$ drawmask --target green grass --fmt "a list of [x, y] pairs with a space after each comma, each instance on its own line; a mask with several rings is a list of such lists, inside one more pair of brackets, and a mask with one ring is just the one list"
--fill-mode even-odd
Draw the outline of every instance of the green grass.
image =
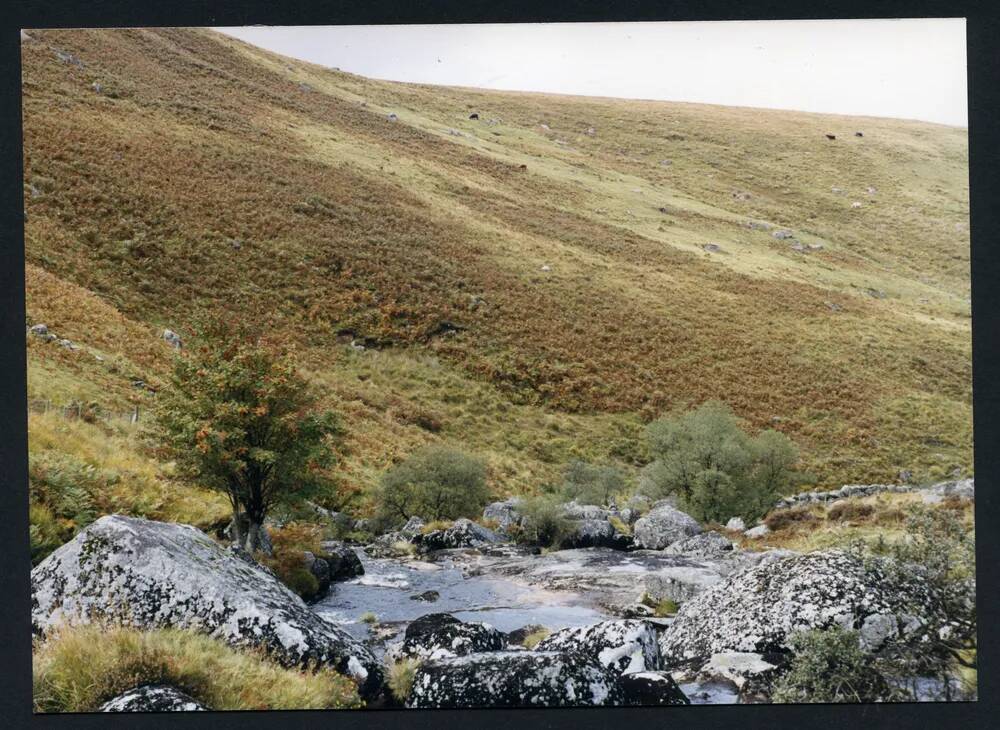
[[306, 671], [282, 668], [257, 652], [235, 650], [216, 640], [189, 632], [174, 629], [147, 631], [89, 625], [64, 629], [52, 637], [35, 645], [33, 652], [33, 705], [36, 713], [95, 712], [102, 704], [125, 691], [146, 683], [163, 683], [175, 686], [212, 710], [270, 710], [355, 708], [362, 706], [353, 681], [330, 670]]
[[[88, 348], [75, 353], [34, 342], [29, 345], [30, 387], [42, 399], [95, 401], [109, 408], [146, 407], [152, 397], [131, 387], [134, 376], [156, 384], [171, 356], [157, 334], [166, 326], [183, 333], [196, 312], [224, 309], [239, 317], [249, 302], [271, 302], [282, 334], [297, 342], [304, 366], [345, 414], [349, 432], [337, 490], [363, 513], [366, 494], [385, 468], [428, 441], [444, 441], [486, 458], [495, 494], [532, 493], [555, 484], [566, 461], [618, 463], [631, 486], [644, 459], [642, 424], [672, 408], [721, 398], [755, 429], [776, 427], [797, 442], [817, 486], [892, 480], [901, 467], [930, 477], [972, 467], [967, 143], [965, 130], [918, 122], [707, 106], [433, 87], [371, 80], [286, 59], [207, 30], [43, 30], [23, 50], [28, 315]], [[750, 219], [793, 230], [800, 241], [824, 246], [808, 255], [746, 225]], [[59, 64], [49, 46], [75, 53], [86, 66]], [[380, 351], [353, 352], [346, 343], [353, 338], [376, 340]], [[89, 85], [98, 77], [116, 96], [96, 95]], [[443, 321], [462, 327], [455, 335], [435, 334]]]

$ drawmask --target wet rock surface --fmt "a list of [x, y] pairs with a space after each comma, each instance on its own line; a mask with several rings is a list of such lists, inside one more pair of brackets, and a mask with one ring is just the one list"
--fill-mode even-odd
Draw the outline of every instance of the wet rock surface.
[[446, 613], [435, 613], [423, 616], [410, 623], [406, 629], [402, 643], [393, 653], [393, 657], [405, 657], [421, 659], [437, 659], [464, 656], [472, 653], [503, 650], [507, 642], [505, 635], [486, 623], [465, 623]]

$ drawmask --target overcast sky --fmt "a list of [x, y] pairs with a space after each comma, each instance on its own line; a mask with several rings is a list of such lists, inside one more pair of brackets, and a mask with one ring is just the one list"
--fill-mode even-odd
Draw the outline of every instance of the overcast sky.
[[907, 19], [903, 20], [858, 20], [469, 25], [243, 27], [218, 29], [256, 45], [300, 59], [374, 78], [445, 85], [709, 103], [915, 119], [967, 126], [965, 23], [964, 19]]

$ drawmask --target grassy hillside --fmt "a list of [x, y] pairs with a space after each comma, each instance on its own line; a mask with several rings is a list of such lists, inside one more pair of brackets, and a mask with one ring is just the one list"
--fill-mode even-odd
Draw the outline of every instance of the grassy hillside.
[[[452, 441], [487, 457], [497, 493], [528, 491], [553, 480], [570, 457], [617, 461], [632, 472], [643, 463], [642, 424], [669, 409], [720, 397], [755, 428], [775, 427], [795, 439], [818, 486], [892, 479], [905, 467], [921, 479], [972, 467], [967, 143], [965, 130], [909, 121], [437, 87], [375, 81], [277, 56], [208, 30], [35, 31], [23, 45], [24, 145], [28, 317], [82, 346], [76, 352], [36, 340], [28, 343], [31, 396], [63, 403], [78, 400], [125, 412], [156, 397], [135, 380], [155, 388], [169, 363], [170, 349], [156, 337], [165, 325], [183, 334], [198, 311], [227, 308], [236, 316], [263, 301], [275, 309], [283, 333], [299, 343], [305, 368], [346, 416], [349, 433], [341, 488], [362, 493], [388, 464], [429, 440]], [[787, 228], [804, 249], [772, 234]], [[350, 348], [352, 338], [370, 345], [363, 353]]]

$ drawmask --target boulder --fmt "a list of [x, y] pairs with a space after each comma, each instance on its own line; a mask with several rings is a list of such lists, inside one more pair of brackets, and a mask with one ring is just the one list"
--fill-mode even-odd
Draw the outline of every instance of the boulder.
[[402, 643], [391, 652], [398, 658], [406, 657], [422, 659], [432, 659], [451, 658], [477, 652], [495, 651], [505, 648], [507, 642], [505, 634], [484, 623], [469, 623], [463, 622], [446, 613], [432, 613], [420, 617], [407, 626]]
[[173, 627], [199, 631], [237, 647], [258, 647], [286, 666], [327, 665], [358, 680], [361, 695], [368, 698], [378, 695], [383, 684], [381, 666], [370, 650], [341, 629], [314, 614], [299, 597], [250, 558], [225, 549], [203, 533], [190, 526], [113, 515], [100, 518], [31, 570], [33, 634], [43, 636], [61, 626], [107, 620], [142, 629]]
[[770, 534], [771, 530], [766, 524], [761, 524], [747, 530], [743, 533], [745, 537], [752, 539], [760, 539]]
[[475, 548], [487, 545], [492, 545], [508, 541], [505, 537], [466, 518], [461, 518], [446, 529], [433, 531], [413, 538], [413, 542], [428, 550], [452, 549], [461, 548]]
[[489, 520], [496, 523], [498, 530], [505, 532], [512, 527], [520, 526], [522, 517], [518, 511], [518, 508], [523, 501], [519, 498], [510, 498], [506, 500], [489, 504], [484, 508], [483, 515], [483, 520]]
[[359, 557], [354, 549], [340, 541], [326, 541], [321, 544], [325, 554], [323, 558], [329, 564], [330, 581], [341, 581], [350, 579], [364, 574], [365, 570]]
[[106, 702], [99, 708], [98, 712], [175, 712], [204, 711], [208, 709], [196, 700], [173, 686], [161, 684], [148, 684], [131, 689]]
[[596, 547], [601, 547], [626, 550], [631, 546], [632, 541], [631, 537], [617, 532], [607, 519], [580, 519], [570, 521], [569, 525], [571, 529], [561, 542], [559, 547], [563, 549], [570, 549]]
[[408, 537], [412, 537], [420, 534], [425, 525], [425, 523], [423, 519], [417, 516], [411, 516], [399, 531], [404, 535]]
[[740, 517], [733, 517], [725, 524], [725, 530], [742, 532], [747, 529], [744, 520]]
[[413, 547], [408, 536], [400, 532], [391, 532], [382, 535], [377, 538], [371, 543], [365, 546], [365, 550], [368, 555], [377, 558], [393, 558], [404, 557], [413, 553]]
[[655, 629], [646, 621], [625, 619], [601, 622], [594, 625], [561, 629], [543, 639], [535, 648], [539, 651], [552, 651], [566, 653], [578, 653], [595, 659], [617, 674], [660, 669], [661, 664]]
[[31, 334], [38, 336], [44, 336], [50, 333], [48, 331], [47, 325], [39, 323], [31, 326], [30, 330]]
[[411, 708], [542, 707], [591, 706], [610, 706], [623, 704], [623, 695], [618, 676], [599, 662], [574, 654], [532, 651], [477, 653], [459, 657], [426, 661], [416, 670], [407, 704]]
[[788, 662], [788, 654], [773, 654], [763, 655], [755, 653], [735, 652], [723, 652], [712, 656], [697, 672], [697, 680], [701, 683], [732, 683], [738, 691], [741, 704], [768, 702], [775, 682], [786, 669]]
[[667, 600], [680, 604], [685, 602], [722, 580], [723, 576], [717, 566], [709, 567], [690, 560], [686, 563], [662, 568], [653, 572], [646, 572], [640, 577], [645, 597], [656, 603]]
[[734, 547], [733, 543], [723, 535], [714, 531], [708, 531], [677, 541], [664, 548], [664, 552], [671, 554], [709, 558], [722, 557], [727, 553], [733, 551]]
[[169, 329], [165, 329], [162, 334], [162, 338], [175, 349], [180, 349], [182, 346], [182, 340], [178, 334]]
[[627, 706], [649, 706], [690, 705], [690, 701], [685, 695], [668, 671], [641, 671], [622, 675], [619, 681], [623, 695], [623, 704]]
[[304, 560], [306, 567], [312, 575], [316, 578], [318, 586], [314, 595], [303, 595], [304, 599], [311, 603], [323, 597], [327, 594], [331, 584], [330, 567], [328, 562], [323, 558], [318, 557], [310, 551], [304, 551]]
[[925, 493], [934, 496], [944, 498], [951, 498], [963, 500], [974, 500], [975, 496], [974, 487], [974, 480], [970, 478], [962, 480], [938, 483], [928, 488]]
[[863, 560], [845, 552], [833, 550], [771, 560], [728, 576], [683, 605], [671, 624], [660, 636], [661, 653], [668, 667], [706, 663], [715, 653], [736, 652], [763, 654], [789, 652], [791, 634], [804, 630], [828, 628], [835, 625], [860, 631], [865, 648], [877, 650], [893, 637], [906, 635], [923, 627], [932, 628], [943, 623], [945, 617], [913, 614], [928, 612], [924, 607], [933, 605], [931, 588], [916, 575], [903, 579], [891, 578], [895, 571], [888, 571], [882, 563]]
[[633, 529], [634, 540], [636, 547], [658, 550], [665, 548], [672, 543], [687, 537], [698, 534], [702, 531], [701, 526], [693, 518], [668, 504], [658, 504], [644, 516], [635, 522]]

